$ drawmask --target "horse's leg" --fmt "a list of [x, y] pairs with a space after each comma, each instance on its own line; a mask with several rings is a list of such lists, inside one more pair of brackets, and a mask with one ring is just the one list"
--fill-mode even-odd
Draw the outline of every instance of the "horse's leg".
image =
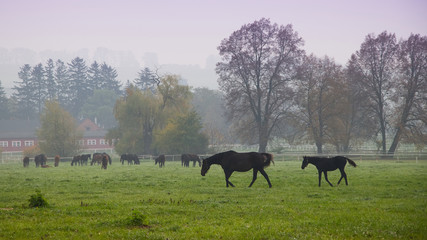
[[255, 168], [253, 168], [253, 177], [252, 181], [249, 186], [250, 187], [251, 187], [257, 178], [257, 174], [258, 170]]
[[341, 173], [341, 177], [337, 184], [338, 186], [343, 178], [344, 178], [346, 183], [346, 185], [348, 185], [346, 173], [345, 173], [344, 169], [339, 169]]
[[230, 177], [233, 172], [234, 171], [226, 171], [224, 170], [226, 181], [226, 187], [229, 187], [229, 185], [233, 187], [235, 187], [229, 180]]
[[260, 171], [259, 169], [260, 173], [264, 176], [267, 181], [270, 188], [272, 187], [271, 183], [267, 174], [264, 170], [265, 169], [260, 169]]
[[343, 168], [341, 173], [345, 180], [346, 184], [347, 186], [348, 184], [347, 176], [344, 169], [344, 168]]
[[327, 177], [327, 171], [324, 171], [325, 180], [328, 182], [331, 187], [333, 187], [333, 186], [330, 182]]

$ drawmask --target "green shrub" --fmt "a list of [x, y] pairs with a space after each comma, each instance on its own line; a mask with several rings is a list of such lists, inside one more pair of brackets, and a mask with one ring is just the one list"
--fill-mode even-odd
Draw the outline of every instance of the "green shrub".
[[47, 201], [42, 194], [40, 190], [36, 190], [36, 194], [30, 196], [29, 203], [29, 207], [33, 208], [42, 207], [47, 207], [49, 205]]
[[147, 216], [138, 211], [134, 210], [133, 209], [132, 214], [127, 220], [127, 224], [133, 226], [142, 226], [147, 225]]

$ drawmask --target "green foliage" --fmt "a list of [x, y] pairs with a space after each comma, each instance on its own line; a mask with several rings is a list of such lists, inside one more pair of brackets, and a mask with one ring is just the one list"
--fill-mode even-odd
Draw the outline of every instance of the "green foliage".
[[36, 190], [36, 194], [30, 196], [29, 203], [29, 207], [32, 208], [44, 207], [48, 207], [49, 205], [47, 201], [42, 194], [40, 190]]
[[147, 217], [147, 216], [140, 212], [136, 210], [133, 210], [131, 215], [127, 220], [127, 224], [131, 226], [143, 226], [148, 224]]
[[208, 144], [208, 140], [206, 136], [201, 132], [202, 128], [201, 117], [194, 111], [192, 111], [186, 115], [182, 115], [170, 120], [166, 126], [166, 127], [159, 131], [159, 132], [156, 136], [155, 145], [158, 151], [158, 152], [170, 154], [177, 153], [202, 153], [206, 152]]
[[82, 133], [77, 131], [75, 121], [71, 114], [61, 108], [58, 102], [54, 101], [46, 101], [44, 112], [41, 114], [40, 119], [41, 126], [37, 133], [40, 142], [39, 143], [41, 151], [48, 156], [53, 156], [57, 155], [64, 156], [73, 156], [79, 149], [78, 140], [82, 138]]
[[9, 102], [6, 93], [2, 84], [1, 79], [0, 81], [0, 110], [1, 116], [0, 114], [0, 119], [6, 119], [10, 118], [9, 113]]
[[131, 86], [127, 88], [125, 97], [117, 100], [114, 113], [119, 125], [116, 129], [109, 131], [107, 138], [116, 142], [115, 149], [119, 154], [126, 153], [130, 153], [145, 154], [152, 153], [153, 149], [152, 143], [155, 130], [163, 128], [168, 119], [171, 119], [178, 115], [188, 111], [191, 94], [188, 87], [179, 85], [177, 76], [167, 76], [162, 79], [157, 91], [153, 93], [150, 89], [142, 92], [138, 88]]
[[149, 149], [151, 144], [149, 139], [144, 139], [144, 137], [162, 121], [162, 117], [160, 113], [160, 99], [150, 91], [146, 91], [142, 92], [136, 88], [132, 87], [127, 89], [127, 97], [117, 100], [114, 113], [119, 125], [117, 129], [109, 131], [109, 138], [120, 139], [115, 146], [115, 150], [119, 153], [135, 153], [139, 154], [144, 153], [144, 149]]
[[93, 120], [96, 118], [98, 123], [102, 126], [107, 129], [115, 127], [117, 123], [114, 117], [113, 112], [114, 106], [119, 96], [111, 90], [94, 90], [93, 96], [89, 97], [83, 106], [79, 115]]

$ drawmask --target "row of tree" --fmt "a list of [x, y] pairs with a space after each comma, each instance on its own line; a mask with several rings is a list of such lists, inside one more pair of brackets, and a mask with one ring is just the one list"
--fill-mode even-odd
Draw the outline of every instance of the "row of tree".
[[[45, 89], [31, 93], [31, 89], [37, 89], [34, 84], [28, 84], [27, 98], [38, 97], [36, 101], [28, 101], [27, 105], [33, 114], [26, 113], [25, 108], [26, 104], [17, 103], [16, 99], [18, 94], [23, 92], [16, 89], [14, 93], [8, 100], [0, 83], [0, 107], [4, 107], [6, 113], [14, 103], [21, 109], [22, 115], [14, 114], [3, 114], [2, 117], [8, 118], [41, 119], [42, 129], [39, 136], [43, 143], [41, 146], [46, 154], [72, 154], [78, 151], [78, 145], [68, 144], [76, 140], [76, 136], [80, 136], [70, 124], [62, 119], [89, 118], [98, 122], [102, 126], [110, 130], [108, 137], [111, 142], [115, 142], [116, 150], [120, 153], [132, 152], [141, 154], [148, 153], [205, 152], [208, 144], [207, 135], [201, 133], [203, 126], [203, 119], [196, 111], [201, 112], [203, 116], [212, 115], [220, 116], [220, 120], [208, 121], [210, 134], [216, 135], [208, 138], [215, 143], [224, 140], [224, 122], [221, 118], [220, 107], [221, 96], [218, 92], [206, 89], [195, 89], [194, 93], [190, 92], [190, 87], [179, 85], [180, 80], [179, 76], [160, 76], [148, 68], [144, 68], [138, 74], [133, 83], [128, 82], [127, 87], [119, 93], [118, 88], [111, 88], [105, 81], [95, 81], [102, 84], [92, 84], [85, 99], [79, 105], [78, 114], [71, 114], [73, 109], [69, 103], [71, 99], [63, 102], [61, 87], [56, 80], [52, 95], [43, 95], [49, 89], [45, 83]], [[87, 83], [93, 83], [97, 74], [88, 74]], [[41, 100], [45, 100], [38, 113], [38, 107]], [[55, 126], [62, 130], [52, 130], [48, 126]], [[193, 94], [197, 102], [193, 108]], [[36, 77], [29, 77], [27, 82], [31, 82]], [[72, 61], [82, 62], [79, 57]], [[24, 65], [20, 72], [28, 67], [28, 65]], [[95, 62], [90, 69], [96, 66]], [[217, 128], [222, 128], [222, 133]], [[92, 70], [86, 72], [93, 73]], [[46, 74], [42, 74], [44, 79]], [[69, 81], [73, 81], [70, 77]]]
[[94, 91], [102, 89], [111, 91], [117, 95], [121, 95], [121, 85], [117, 78], [118, 75], [115, 69], [105, 63], [100, 64], [95, 61], [88, 67], [82, 58], [76, 57], [69, 63], [65, 63], [60, 60], [54, 61], [50, 59], [44, 64], [40, 63], [34, 66], [27, 64], [21, 67], [18, 73], [20, 81], [15, 82], [12, 95], [9, 100], [2, 118], [9, 118], [30, 119], [39, 117], [43, 109], [46, 100], [56, 100], [68, 111], [75, 117], [78, 117], [81, 109], [87, 99], [93, 95]]
[[[144, 154], [175, 153], [206, 153], [208, 145], [208, 137], [202, 132], [203, 126], [201, 118], [191, 107], [191, 93], [188, 86], [178, 85], [178, 76], [166, 76], [159, 79], [159, 85], [153, 92], [149, 89], [143, 91], [132, 85], [126, 89], [126, 94], [116, 101], [114, 113], [118, 123], [117, 127], [110, 129], [106, 137], [109, 142], [115, 144], [115, 149], [119, 154], [128, 153]], [[78, 140], [82, 139], [82, 133], [77, 131], [76, 122], [69, 112], [64, 110], [56, 100], [47, 100], [40, 118], [41, 126], [37, 133], [40, 141], [40, 151], [52, 156], [58, 154], [62, 156], [72, 156], [79, 151]]]
[[[373, 139], [378, 142], [383, 153], [387, 152], [387, 138], [392, 139], [388, 152], [393, 154], [401, 140], [422, 145], [426, 144], [427, 100], [427, 37], [413, 34], [406, 39], [397, 41], [394, 34], [383, 32], [377, 36], [373, 34], [367, 35], [359, 50], [353, 54], [345, 67], [335, 63], [333, 59], [326, 56], [322, 58], [306, 54], [302, 48], [303, 40], [292, 27], [273, 24], [266, 18], [243, 26], [221, 42], [218, 48], [221, 59], [216, 68], [223, 97], [228, 118], [232, 123], [232, 138], [228, 137], [226, 127], [219, 131], [216, 122], [222, 121], [219, 107], [200, 106], [201, 102], [215, 95], [200, 89], [193, 91], [196, 102], [190, 103], [192, 94], [187, 86], [178, 85], [178, 76], [159, 76], [146, 67], [140, 71], [133, 84], [129, 83], [124, 92], [120, 93], [120, 85], [115, 81], [116, 71], [104, 63], [98, 69], [96, 61], [87, 71], [83, 59], [76, 58], [64, 68], [65, 64], [56, 63], [55, 67], [44, 67], [40, 64], [34, 67], [25, 65], [19, 73], [21, 81], [12, 97], [21, 108], [40, 112], [43, 100], [55, 98], [75, 117], [81, 112], [88, 114], [96, 112], [104, 101], [105, 96], [115, 96], [104, 111], [103, 119], [114, 116], [108, 138], [116, 142], [117, 152], [134, 152], [141, 153], [178, 151], [174, 144], [182, 142], [205, 143], [202, 136], [190, 137], [189, 129], [194, 129], [199, 134], [202, 126], [211, 144], [222, 143], [228, 140], [239, 140], [244, 143], [258, 143], [260, 152], [266, 151], [269, 140], [274, 137], [285, 138], [292, 142], [311, 142], [315, 144], [318, 152], [322, 154], [325, 144], [333, 144], [338, 152], [347, 152], [358, 142]], [[204, 146], [187, 145], [202, 153]], [[204, 125], [196, 125], [201, 115]], [[54, 69], [52, 82], [48, 69]], [[195, 106], [199, 114], [193, 113], [191, 105]], [[25, 103], [25, 96], [32, 100]], [[48, 82], [57, 87], [51, 89]], [[61, 79], [68, 79], [65, 85]], [[0, 84], [0, 104], [2, 91]]]
[[348, 151], [352, 143], [372, 138], [380, 143], [382, 152], [386, 154], [386, 140], [390, 135], [393, 140], [387, 153], [393, 154], [401, 140], [424, 145], [427, 141], [427, 112], [427, 37], [412, 33], [409, 38], [397, 42], [395, 34], [384, 32], [377, 36], [373, 34], [367, 35], [359, 50], [352, 55], [346, 67], [342, 67], [329, 57], [319, 58], [313, 55], [306, 55], [302, 48], [303, 40], [290, 25], [285, 26], [271, 23], [268, 19], [263, 19], [243, 26], [221, 42], [218, 48], [221, 59], [216, 68], [219, 79], [220, 88], [225, 94], [227, 112], [234, 125], [235, 133], [248, 142], [259, 144], [259, 152], [265, 152], [269, 139], [275, 136], [312, 142], [316, 144], [318, 153], [322, 153], [324, 144], [332, 144], [336, 146], [337, 151]]

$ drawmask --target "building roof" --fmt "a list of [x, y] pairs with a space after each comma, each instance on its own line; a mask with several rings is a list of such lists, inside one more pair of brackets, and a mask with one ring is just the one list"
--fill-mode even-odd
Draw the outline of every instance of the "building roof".
[[84, 131], [83, 133], [83, 137], [86, 138], [92, 138], [90, 137], [97, 138], [104, 138], [106, 136], [107, 132], [108, 131], [104, 130], [100, 129], [102, 130], [88, 131]]
[[[37, 130], [40, 126], [39, 120], [0, 120], [0, 139], [37, 139]], [[78, 129], [82, 131], [85, 138], [91, 138], [89, 137], [99, 138], [99, 137], [103, 138], [107, 133], [107, 131], [99, 127], [89, 119], [85, 119], [79, 124]]]
[[39, 120], [0, 120], [0, 139], [31, 138], [37, 138], [36, 134], [37, 130], [40, 126], [40, 124]]
[[83, 131], [97, 131], [102, 130], [99, 126], [89, 119], [88, 120], [87, 118], [80, 121], [79, 120], [79, 124], [77, 128], [77, 129]]

